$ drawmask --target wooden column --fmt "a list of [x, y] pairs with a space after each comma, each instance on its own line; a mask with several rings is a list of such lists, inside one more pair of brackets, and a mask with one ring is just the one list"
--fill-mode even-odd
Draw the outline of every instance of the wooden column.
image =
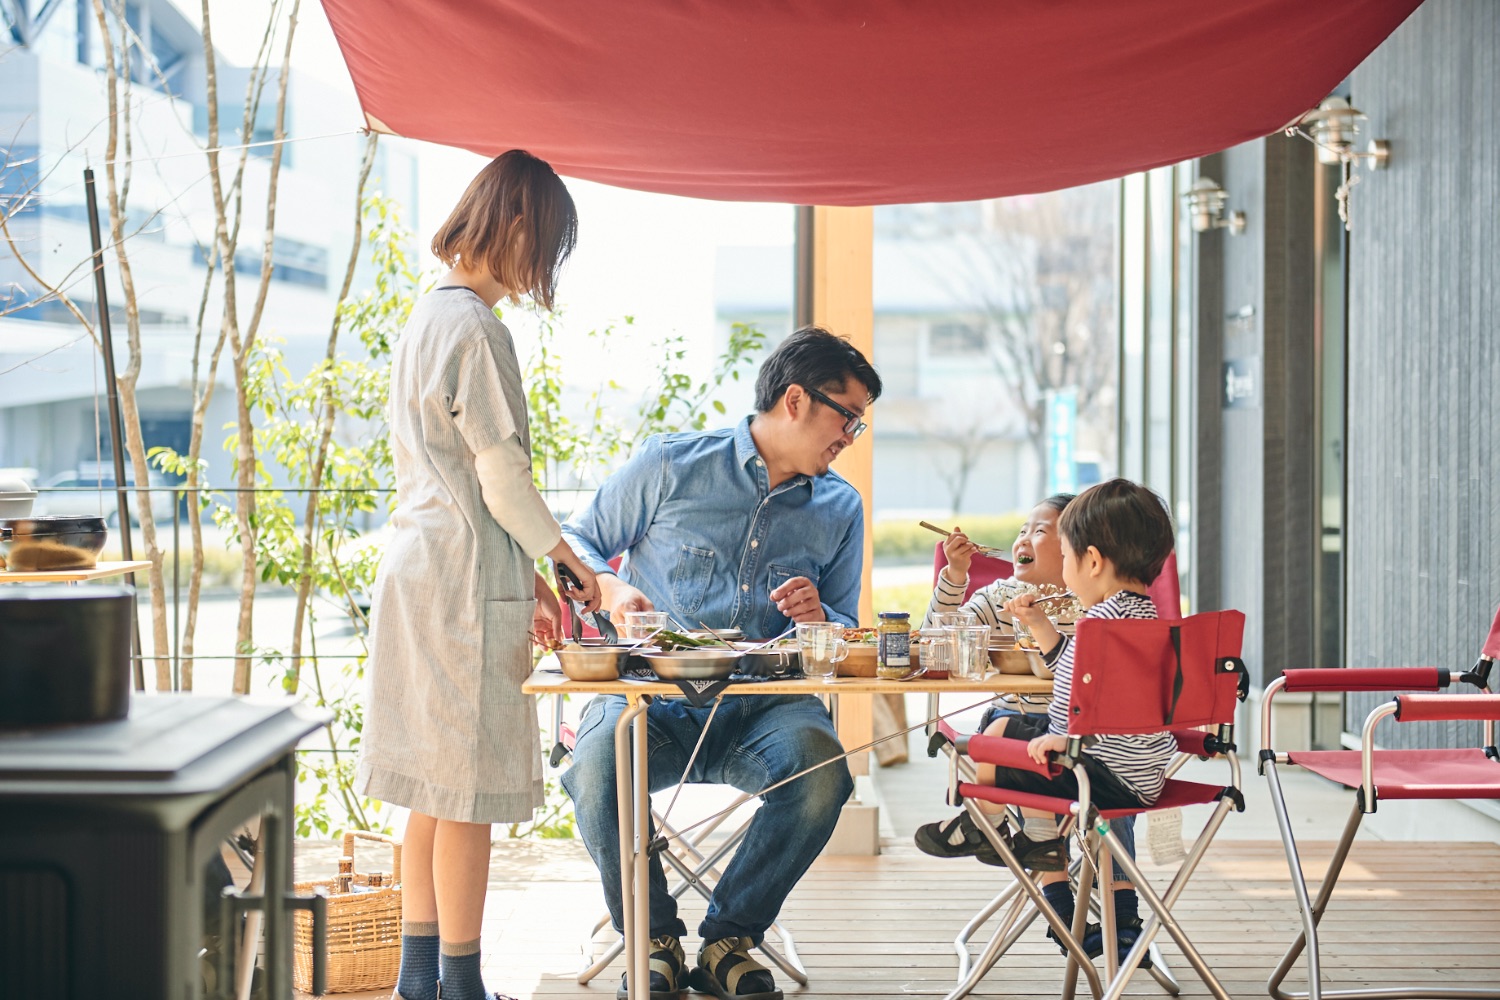
[[[805, 239], [798, 258], [806, 264], [802, 270], [808, 285], [803, 308], [810, 302], [810, 321], [846, 338], [868, 358], [873, 359], [873, 208], [816, 207], [803, 211], [799, 235]], [[865, 522], [862, 585], [859, 612], [861, 625], [874, 624], [872, 578], [873, 412], [867, 412], [864, 419], [872, 428], [839, 456], [834, 469], [858, 490], [863, 500]], [[862, 745], [871, 739], [871, 698], [867, 695], [840, 698], [839, 733], [845, 747]], [[850, 759], [852, 773], [868, 774], [868, 755]]]

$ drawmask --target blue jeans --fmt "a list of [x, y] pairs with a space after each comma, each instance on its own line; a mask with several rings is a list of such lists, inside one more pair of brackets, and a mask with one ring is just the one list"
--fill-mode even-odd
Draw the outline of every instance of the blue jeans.
[[[785, 899], [829, 839], [854, 786], [846, 763], [838, 760], [767, 794], [715, 889], [698, 936], [705, 942], [736, 936], [749, 936], [758, 944], [779, 913]], [[827, 710], [814, 696], [725, 696], [687, 777], [687, 782], [727, 784], [751, 794], [843, 752]], [[561, 781], [573, 801], [580, 833], [601, 874], [606, 901], [616, 931], [623, 928], [614, 739], [615, 722], [627, 703], [622, 696], [598, 696], [584, 709], [571, 766]], [[646, 710], [649, 784], [652, 792], [674, 786], [683, 773], [712, 707], [694, 709], [681, 699], [657, 700]], [[670, 895], [660, 857], [650, 858], [650, 936], [685, 936], [686, 927], [678, 916], [677, 900]]]
[[[1132, 860], [1136, 859], [1135, 838], [1135, 815], [1110, 820], [1110, 828]], [[982, 716], [978, 731], [982, 733], [996, 720], [1023, 714], [1015, 710], [992, 705], [986, 708]], [[1116, 859], [1111, 858], [1114, 881], [1127, 881], [1128, 878]]]

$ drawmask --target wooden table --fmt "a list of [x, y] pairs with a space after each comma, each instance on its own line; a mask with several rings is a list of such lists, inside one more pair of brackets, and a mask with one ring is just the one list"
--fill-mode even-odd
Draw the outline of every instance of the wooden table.
[[78, 583], [146, 571], [150, 568], [152, 562], [145, 560], [98, 562], [94, 568], [45, 571], [0, 571], [0, 583]]
[[[608, 694], [623, 696], [628, 701], [615, 726], [618, 816], [620, 836], [623, 931], [629, 1000], [644, 1000], [649, 994], [649, 833], [650, 798], [647, 771], [647, 728], [643, 717], [650, 704], [659, 697], [682, 697], [682, 691], [673, 683], [618, 680], [594, 682], [574, 681], [550, 670], [538, 669], [524, 682], [522, 692], [533, 695]], [[718, 695], [754, 695], [927, 694], [932, 707], [940, 694], [971, 694], [989, 696], [1007, 693], [1050, 696], [1052, 681], [1027, 675], [994, 674], [982, 680], [935, 679], [919, 678], [908, 682], [859, 677], [843, 677], [828, 681], [803, 678], [730, 684]], [[734, 807], [754, 796], [745, 792]]]

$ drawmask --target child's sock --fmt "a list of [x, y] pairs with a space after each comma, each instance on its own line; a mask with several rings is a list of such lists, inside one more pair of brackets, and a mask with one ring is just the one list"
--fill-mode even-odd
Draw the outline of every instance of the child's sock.
[[1134, 888], [1114, 889], [1113, 896], [1113, 901], [1117, 926], [1118, 925], [1139, 919], [1138, 896]]
[[481, 972], [480, 951], [480, 939], [467, 942], [441, 941], [440, 964], [441, 992], [443, 1000], [487, 1000]]
[[1023, 832], [1025, 836], [1034, 841], [1044, 841], [1054, 839], [1059, 835], [1055, 819], [1046, 816], [1034, 817], [1026, 816], [1023, 820]]
[[1071, 884], [1065, 880], [1042, 885], [1041, 890], [1048, 902], [1058, 914], [1064, 924], [1071, 926], [1075, 911], [1075, 904]]
[[402, 947], [398, 981], [396, 991], [405, 1000], [436, 1000], [439, 971], [439, 947], [438, 926], [437, 922], [424, 922], [402, 921]]

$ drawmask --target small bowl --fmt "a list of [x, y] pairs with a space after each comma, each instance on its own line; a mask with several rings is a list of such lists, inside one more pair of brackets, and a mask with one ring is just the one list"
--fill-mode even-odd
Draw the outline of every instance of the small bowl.
[[670, 680], [723, 680], [733, 674], [743, 658], [743, 654], [736, 650], [716, 648], [668, 651], [641, 654], [641, 658], [646, 661], [659, 678]]
[[748, 675], [759, 677], [779, 677], [801, 675], [800, 652], [795, 648], [772, 648], [743, 653], [743, 672]]
[[596, 682], [616, 680], [620, 677], [626, 659], [631, 652], [632, 646], [593, 646], [576, 648], [565, 646], [555, 652], [564, 673], [570, 680]]
[[108, 532], [103, 517], [82, 515], [68, 515], [5, 519], [0, 521], [0, 566], [11, 572], [59, 571], [94, 568], [108, 537]]

